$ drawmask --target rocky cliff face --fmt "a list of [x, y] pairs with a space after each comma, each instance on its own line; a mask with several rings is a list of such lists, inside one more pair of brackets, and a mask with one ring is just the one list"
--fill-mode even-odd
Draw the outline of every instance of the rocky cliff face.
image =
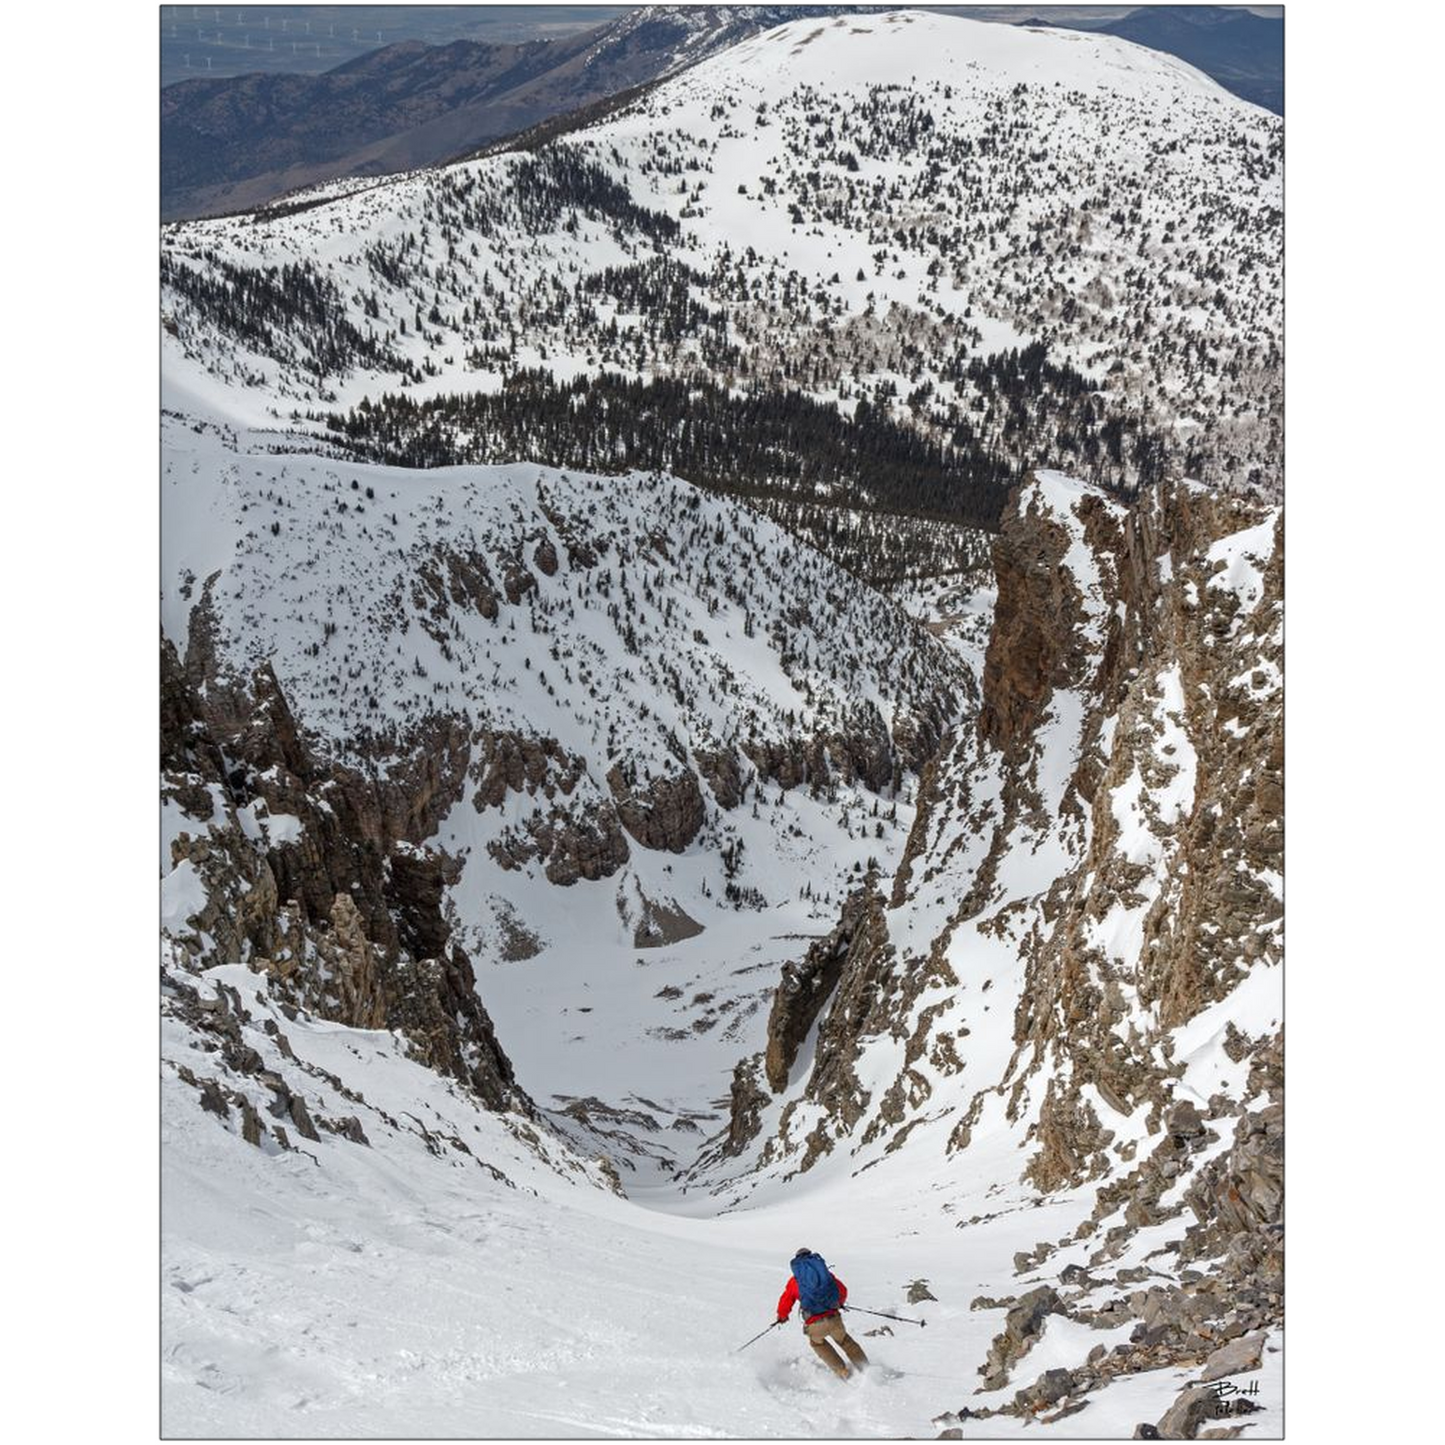
[[455, 798], [461, 778], [455, 725], [440, 724], [415, 740], [408, 767], [395, 767], [381, 780], [312, 756], [272, 670], [260, 668], [246, 685], [231, 677], [222, 686], [215, 658], [194, 647], [184, 668], [172, 643], [162, 639], [162, 800], [181, 815], [171, 826], [170, 867], [195, 883], [194, 908], [179, 907], [167, 925], [176, 960], [197, 968], [240, 962], [270, 976], [281, 995], [324, 1018], [360, 1029], [395, 1029], [409, 1042], [414, 1058], [456, 1079], [492, 1109], [530, 1108], [476, 992], [474, 970], [442, 913], [448, 861], [421, 845]]
[[[1072, 1242], [1088, 1241], [1090, 1268], [1120, 1257], [1140, 1230], [1194, 1213], [1195, 1222], [1175, 1245], [1179, 1261], [1226, 1257], [1210, 1274], [1256, 1271], [1261, 1319], [1278, 1305], [1281, 1129], [1282, 523], [1279, 511], [1184, 484], [1154, 488], [1130, 508], [1049, 472], [1021, 486], [993, 548], [998, 600], [976, 719], [956, 731], [924, 776], [916, 822], [888, 897], [852, 898], [837, 927], [778, 986], [762, 1068], [745, 1061], [735, 1081], [728, 1150], [755, 1169], [809, 1169], [824, 1153], [846, 1151], [862, 1169], [901, 1143], [961, 1159], [981, 1132], [1013, 1138], [1019, 1176], [1042, 1193], [1092, 1183], [1097, 1205]], [[789, 1089], [800, 1038], [820, 1018], [809, 1070]]]
[[[1091, 1085], [1116, 1113], [1147, 1102], [1153, 1118], [1173, 1095], [1182, 1072], [1173, 1035], [1249, 981], [1254, 969], [1273, 970], [1281, 959], [1283, 820], [1281, 670], [1282, 520], [1244, 504], [1183, 487], [1149, 496], [1123, 523], [1112, 558], [1117, 594], [1094, 684], [1101, 714], [1100, 732], [1071, 783], [1080, 808], [1088, 810], [1088, 846], [1059, 893], [1060, 917], [1029, 961], [1015, 1024], [1015, 1042], [1062, 1069], [1039, 1113], [1035, 1136], [1042, 1146], [1030, 1166], [1042, 1188], [1077, 1179], [1086, 1168], [1101, 1169], [1102, 1136], [1076, 1103]], [[1258, 1050], [1272, 1036], [1261, 1034], [1247, 1046]]]

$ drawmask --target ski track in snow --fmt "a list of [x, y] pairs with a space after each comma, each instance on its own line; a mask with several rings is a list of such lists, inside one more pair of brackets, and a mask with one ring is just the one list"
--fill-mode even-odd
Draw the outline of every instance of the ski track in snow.
[[[493, 1115], [479, 1118], [518, 1190], [427, 1156], [417, 1145], [374, 1135], [372, 1150], [329, 1137], [311, 1147], [320, 1163], [298, 1154], [270, 1157], [224, 1131], [171, 1079], [166, 1082], [163, 1161], [163, 1425], [165, 1435], [665, 1437], [685, 1438], [931, 1436], [934, 1414], [1001, 1399], [975, 1396], [973, 1374], [1001, 1320], [1001, 1312], [968, 1310], [975, 1294], [1021, 1288], [1003, 1262], [1085, 1209], [1082, 1199], [1028, 1207], [1021, 1193], [1001, 1218], [960, 1231], [937, 1204], [946, 1182], [904, 1159], [888, 1180], [820, 1190], [806, 1183], [761, 1208], [696, 1220], [652, 1211], [591, 1188], [568, 1185], [502, 1140]], [[730, 1352], [770, 1321], [792, 1249], [805, 1240], [825, 1251], [861, 1307], [926, 1319], [923, 1329], [852, 1314], [848, 1324], [883, 1373], [839, 1384], [816, 1362], [794, 1320], [739, 1354]], [[1188, 1374], [1163, 1370], [1104, 1391], [1081, 1417], [1092, 1434], [1129, 1434], [1137, 1420], [1158, 1418]], [[1020, 1385], [1079, 1352], [1057, 1318], [1015, 1374]], [[422, 1111], [444, 1085], [414, 1063], [377, 1059]], [[321, 1024], [288, 1028], [300, 1057], [324, 1056], [325, 1043], [378, 1037]], [[1038, 1430], [1015, 1419], [972, 1422], [967, 1435], [1002, 1439]], [[906, 1285], [925, 1275], [938, 1303], [906, 1304]], [[219, 972], [245, 987], [240, 969]]]

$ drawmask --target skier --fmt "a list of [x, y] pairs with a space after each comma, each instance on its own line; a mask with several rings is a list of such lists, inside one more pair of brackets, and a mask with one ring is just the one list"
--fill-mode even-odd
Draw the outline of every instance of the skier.
[[869, 1362], [863, 1350], [847, 1332], [841, 1319], [840, 1309], [847, 1297], [847, 1287], [831, 1273], [822, 1257], [805, 1247], [797, 1250], [790, 1264], [791, 1276], [777, 1305], [777, 1323], [783, 1324], [789, 1317], [796, 1302], [804, 1319], [804, 1331], [814, 1351], [841, 1380], [850, 1377], [848, 1365], [828, 1341], [837, 1341], [855, 1368], [861, 1371]]

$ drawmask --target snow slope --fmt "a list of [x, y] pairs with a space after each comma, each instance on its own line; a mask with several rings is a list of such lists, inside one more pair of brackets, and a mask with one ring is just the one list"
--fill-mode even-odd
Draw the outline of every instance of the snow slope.
[[[299, 1062], [281, 1066], [308, 1089], [316, 1084], [301, 1062], [345, 1074], [378, 1107], [415, 1117], [392, 1130], [364, 1109], [369, 1147], [327, 1134], [304, 1154], [257, 1151], [197, 1108], [168, 1068], [163, 1091], [163, 1434], [171, 1436], [805, 1438], [930, 1436], [932, 1417], [973, 1401], [970, 1362], [982, 1356], [999, 1316], [967, 1308], [970, 1298], [1002, 1289], [1013, 1252], [1078, 1210], [1068, 1202], [1044, 1204], [940, 1174], [900, 1168], [886, 1183], [865, 1176], [846, 1192], [846, 1224], [826, 1224], [831, 1195], [807, 1190], [763, 1209], [697, 1219], [651, 1212], [542, 1168], [527, 1146], [390, 1048], [388, 1037], [283, 1016], [248, 969], [231, 967], [200, 982], [236, 988], [255, 1017], [245, 1036], [260, 1049], [275, 1048], [261, 1022], [282, 1026]], [[823, 1249], [861, 1307], [927, 1320], [922, 1330], [854, 1314], [849, 1323], [880, 1372], [841, 1386], [814, 1361], [793, 1322], [737, 1355], [731, 1352], [770, 1322], [792, 1250], [803, 1240]], [[1137, 1420], [1159, 1416], [1188, 1373], [1164, 1371], [1107, 1390], [1077, 1419], [1090, 1436], [1128, 1436]], [[512, 1189], [451, 1148], [429, 1151], [421, 1127], [438, 1137], [450, 1129], [512, 1180]], [[1000, 1418], [969, 1426], [978, 1439], [1037, 1435], [1037, 1424]], [[168, 1024], [162, 1039], [167, 1064], [194, 1058], [186, 1032]], [[959, 1232], [954, 1216], [973, 1200], [998, 1216]], [[1265, 1376], [1266, 1422], [1279, 1419], [1278, 1368]], [[922, 1276], [938, 1300], [906, 1304], [907, 1285]]]

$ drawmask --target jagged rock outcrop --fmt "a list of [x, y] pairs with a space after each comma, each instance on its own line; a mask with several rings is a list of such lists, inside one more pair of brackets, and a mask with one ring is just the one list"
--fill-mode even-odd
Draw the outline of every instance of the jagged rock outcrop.
[[[791, 977], [798, 1003], [774, 1002], [766, 1074], [777, 1092], [823, 988], [831, 995], [812, 1070], [781, 1110], [775, 1135], [748, 1143], [758, 1165], [806, 1166], [841, 1138], [855, 1154], [896, 1147], [915, 1129], [932, 1125], [946, 1150], [966, 1150], [985, 1114], [1018, 1133], [1022, 1175], [1043, 1192], [1096, 1181], [1097, 1207], [1078, 1237], [1096, 1233], [1095, 1262], [1116, 1258], [1139, 1228], [1183, 1214], [1182, 1191], [1271, 1079], [1270, 997], [1278, 997], [1282, 820], [1282, 524], [1277, 510], [1185, 483], [1159, 485], [1130, 506], [1049, 472], [1021, 486], [993, 548], [998, 607], [984, 665], [980, 709], [925, 768], [904, 860], [861, 948], [851, 915], [847, 957], [826, 939]], [[882, 1038], [896, 1069], [890, 1085], [860, 1091], [848, 1061]], [[1181, 1027], [1213, 1007], [1221, 1041], [1211, 1052], [1174, 1050]], [[1238, 1194], [1267, 1210], [1276, 1182], [1262, 1158]], [[752, 1097], [735, 1089], [734, 1141], [747, 1137]], [[788, 1128], [802, 1099], [823, 1107], [802, 1138]], [[971, 1077], [977, 1058], [994, 1058], [990, 1074]]]
[[[881, 1003], [890, 981], [893, 960], [878, 881], [872, 874], [850, 898], [855, 911], [837, 985], [819, 1029], [814, 1058], [805, 1096], [823, 1107], [827, 1114], [851, 1128], [871, 1101], [871, 1094], [858, 1077], [855, 1066], [867, 1039], [892, 1027], [891, 1011]], [[878, 1103], [881, 1112], [889, 1111], [891, 1101], [885, 1098]], [[819, 1140], [828, 1149], [832, 1142]]]
[[[1087, 719], [1072, 791], [1089, 824], [1082, 860], [1050, 895], [1059, 919], [1032, 960], [1016, 1019], [1016, 1042], [1035, 1056], [1068, 1055], [1068, 1083], [1052, 1080], [1038, 1122], [1034, 1178], [1044, 1189], [1105, 1170], [1106, 1131], [1078, 1095], [1090, 1083], [1121, 1113], [1143, 1102], [1156, 1110], [1172, 1097], [1174, 1071], [1151, 1058], [1152, 1045], [1202, 1010], [1228, 995], [1252, 967], [1278, 962], [1283, 798], [1279, 625], [1283, 573], [1278, 521], [1247, 502], [1183, 485], [1155, 490], [1115, 525], [1090, 527], [1093, 554], [1112, 577], [1113, 606], [1090, 686], [1098, 717]], [[1240, 591], [1227, 578], [1251, 531], [1261, 561]], [[1153, 1019], [1147, 1035], [1131, 1025], [1125, 978]], [[1109, 938], [1109, 921], [1128, 916], [1138, 942]], [[995, 715], [1017, 713], [1014, 704], [1001, 703]]]
[[1186, 1231], [1179, 1258], [1185, 1261], [1224, 1257], [1226, 1272], [1253, 1278], [1265, 1289], [1267, 1302], [1277, 1304], [1282, 1296], [1283, 1256], [1282, 1248], [1284, 1135], [1283, 1104], [1276, 1102], [1244, 1114], [1237, 1123], [1230, 1151], [1205, 1165], [1184, 1199], [1196, 1222]]
[[[194, 825], [180, 828], [170, 861], [188, 866], [204, 900], [197, 911], [169, 923], [170, 933], [200, 966], [239, 961], [267, 974], [298, 1003], [337, 1023], [401, 1031], [417, 1059], [461, 1082], [490, 1108], [530, 1107], [475, 989], [475, 975], [443, 914], [444, 889], [454, 872], [444, 856], [419, 846], [460, 793], [466, 761], [465, 729], [453, 720], [435, 718], [403, 755], [373, 777], [318, 757], [303, 737], [272, 668], [258, 668], [248, 685], [223, 670], [204, 647], [183, 666], [173, 645], [161, 641], [163, 797], [182, 808]], [[206, 636], [204, 617], [191, 636]]]
[[503, 805], [509, 792], [555, 799], [558, 794], [569, 798], [587, 771], [585, 760], [567, 752], [556, 739], [528, 736], [517, 732], [484, 728], [477, 736], [470, 773], [476, 784], [472, 802], [478, 811]]
[[729, 1124], [720, 1152], [729, 1157], [739, 1157], [761, 1130], [761, 1114], [769, 1099], [769, 1094], [758, 1078], [759, 1067], [757, 1057], [739, 1060], [735, 1068], [730, 1090]]
[[792, 1139], [791, 1128], [801, 1099], [793, 1099], [782, 1112], [778, 1139], [765, 1146], [764, 1162], [801, 1144], [800, 1170], [806, 1170], [861, 1118], [872, 1097], [853, 1068], [867, 1037], [887, 1023], [876, 1005], [890, 965], [883, 905], [876, 876], [870, 873], [844, 904], [840, 920], [828, 936], [812, 945], [799, 965], [787, 964], [770, 1008], [766, 1046], [760, 1060], [743, 1061], [734, 1077], [726, 1155], [736, 1155], [756, 1134], [763, 1095], [757, 1081], [758, 1065], [772, 1094], [784, 1092], [802, 1043], [817, 1024], [813, 1058], [802, 1099], [822, 1106], [826, 1116], [800, 1142]]
[[[983, 672], [978, 728], [981, 739], [1010, 756], [1031, 742], [1056, 689], [1079, 686], [1091, 661], [1082, 628], [1084, 604], [1074, 572], [1063, 565], [1073, 540], [1067, 528], [1055, 521], [1040, 498], [1028, 505], [1008, 510], [992, 550], [998, 595]], [[1096, 517], [1107, 504], [1102, 497], [1089, 496], [1086, 517]]]
[[784, 740], [772, 740], [765, 742], [750, 740], [743, 745], [743, 750], [758, 777], [774, 782], [785, 790], [804, 785], [819, 789], [825, 786], [831, 774], [828, 764], [826, 743], [821, 739], [806, 740], [795, 737]]
[[541, 862], [546, 879], [564, 888], [582, 880], [595, 881], [611, 876], [627, 863], [631, 853], [615, 809], [609, 802], [588, 808], [556, 809], [529, 817], [523, 830], [513, 830], [488, 846], [492, 857], [502, 868], [520, 868], [533, 861]]
[[1014, 1365], [1035, 1343], [1049, 1315], [1063, 1312], [1062, 1302], [1054, 1289], [1048, 1286], [1041, 1286], [1023, 1295], [1007, 1312], [1003, 1329], [990, 1346], [986, 1362], [978, 1371], [985, 1376], [983, 1389], [1001, 1389]]
[[767, 1025], [767, 1042], [764, 1054], [764, 1074], [771, 1091], [779, 1094], [785, 1087], [798, 1050], [822, 1009], [831, 1002], [843, 970], [857, 949], [868, 947], [869, 938], [863, 927], [870, 918], [871, 885], [850, 893], [837, 926], [824, 938], [810, 946], [800, 964], [786, 964], [772, 1002]]
[[488, 620], [494, 620], [498, 614], [499, 597], [491, 571], [484, 557], [475, 550], [464, 551], [442, 547], [416, 569], [411, 582], [413, 604], [438, 624], [444, 624], [449, 612], [448, 602], [460, 607], [469, 607]]
[[720, 809], [730, 810], [738, 806], [742, 800], [744, 785], [738, 754], [731, 747], [697, 751], [694, 755], [699, 772], [708, 785]]
[[620, 764], [610, 770], [607, 779], [620, 821], [630, 835], [643, 847], [680, 853], [695, 839], [705, 820], [704, 802], [696, 775], [690, 770], [641, 782]]
[[[960, 704], [960, 697], [950, 690], [915, 710], [897, 714], [890, 729], [875, 705], [868, 703], [850, 709], [843, 726], [825, 734], [801, 735], [765, 740], [749, 738], [740, 745], [756, 779], [773, 782], [785, 790], [804, 786], [816, 793], [826, 789], [834, 777], [845, 783], [860, 781], [875, 793], [897, 792], [905, 773], [920, 773], [934, 756]], [[721, 752], [698, 755], [699, 767], [722, 807], [734, 806], [742, 791], [736, 759]], [[960, 679], [960, 692], [966, 695], [971, 678]]]

